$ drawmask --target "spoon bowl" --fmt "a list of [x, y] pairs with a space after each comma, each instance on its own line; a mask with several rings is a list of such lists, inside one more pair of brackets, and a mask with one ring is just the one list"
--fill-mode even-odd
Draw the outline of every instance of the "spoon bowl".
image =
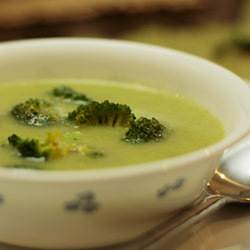
[[250, 141], [245, 141], [244, 143], [240, 144], [232, 149], [227, 151], [225, 153], [219, 168], [215, 172], [214, 176], [207, 186], [208, 192], [212, 194], [217, 194], [221, 196], [233, 199], [238, 201], [245, 202], [250, 201]]

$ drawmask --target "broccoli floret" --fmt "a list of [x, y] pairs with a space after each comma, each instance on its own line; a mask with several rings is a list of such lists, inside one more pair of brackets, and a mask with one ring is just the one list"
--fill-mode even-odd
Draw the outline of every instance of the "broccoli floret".
[[71, 88], [70, 87], [60, 86], [61, 87], [54, 88], [52, 91], [53, 95], [57, 97], [59, 97], [63, 99], [69, 99], [73, 101], [81, 101], [87, 104], [92, 102], [93, 101], [84, 94], [80, 93], [79, 93], [74, 90]]
[[150, 141], [154, 141], [158, 142], [159, 140], [163, 138], [163, 133], [165, 130], [165, 128], [156, 118], [148, 119], [144, 117], [140, 117], [140, 118], [134, 121], [130, 122], [130, 126], [123, 139], [125, 141], [131, 143], [141, 143]]
[[58, 117], [56, 115], [52, 110], [52, 105], [44, 100], [38, 99], [32, 99], [32, 98], [22, 103], [18, 104], [12, 108], [11, 113], [16, 119], [20, 120], [29, 125], [38, 126], [44, 126], [44, 125], [56, 123], [58, 121]]
[[122, 126], [126, 127], [135, 119], [135, 115], [131, 111], [130, 107], [126, 105], [120, 104], [111, 103], [107, 100], [101, 103], [93, 101], [93, 102], [87, 105], [80, 105], [77, 109], [73, 111], [68, 114], [68, 120], [72, 121], [78, 125], [99, 125], [118, 126]]
[[91, 151], [86, 144], [77, 144], [75, 143], [71, 144], [64, 141], [62, 135], [59, 130], [52, 133], [48, 133], [47, 137], [43, 143], [36, 139], [23, 139], [15, 134], [9, 137], [8, 138], [9, 144], [16, 148], [19, 153], [19, 156], [26, 158], [44, 158], [40, 160], [45, 160], [61, 158], [69, 154], [77, 154], [86, 155], [92, 158], [98, 158], [104, 156], [104, 154], [100, 152], [96, 151]]
[[15, 134], [11, 135], [13, 136], [8, 137], [9, 144], [16, 148], [19, 152], [22, 157], [28, 157], [39, 158], [43, 157], [46, 159], [48, 158], [49, 154], [49, 150], [47, 149], [42, 149], [42, 147], [38, 140], [34, 139], [23, 139]]

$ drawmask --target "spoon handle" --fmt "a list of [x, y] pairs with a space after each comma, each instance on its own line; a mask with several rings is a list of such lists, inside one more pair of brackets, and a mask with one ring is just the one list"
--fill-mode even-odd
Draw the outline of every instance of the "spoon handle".
[[190, 226], [198, 222], [205, 216], [218, 209], [226, 203], [231, 200], [225, 197], [218, 195], [212, 195], [205, 192], [202, 196], [195, 204], [188, 208], [179, 212], [179, 213], [174, 216], [153, 229], [151, 231], [144, 235], [144, 241], [142, 240], [141, 244], [136, 245], [139, 246], [133, 249], [140, 250], [145, 249], [150, 246], [157, 242], [162, 238], [164, 238], [164, 242], [166, 242], [175, 235]]

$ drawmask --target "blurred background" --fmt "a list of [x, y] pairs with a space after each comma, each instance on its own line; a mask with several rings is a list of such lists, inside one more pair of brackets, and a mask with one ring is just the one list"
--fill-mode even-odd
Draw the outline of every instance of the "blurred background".
[[169, 47], [192, 53], [206, 58], [226, 67], [246, 79], [250, 79], [250, 0], [244, 0], [69, 0], [0, 0], [0, 41], [6, 41], [30, 38], [53, 37], [95, 37], [119, 39], [136, 41]]

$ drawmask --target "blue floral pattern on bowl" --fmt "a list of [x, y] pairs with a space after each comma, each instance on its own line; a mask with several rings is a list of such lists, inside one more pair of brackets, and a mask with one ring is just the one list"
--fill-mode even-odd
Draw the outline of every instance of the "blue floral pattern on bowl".
[[179, 178], [177, 179], [176, 179], [174, 183], [170, 184], [167, 184], [161, 188], [157, 191], [157, 195], [159, 198], [163, 198], [163, 197], [167, 196], [168, 193], [174, 191], [178, 190], [184, 185], [185, 181], [185, 179], [183, 178]]
[[100, 207], [99, 203], [96, 202], [96, 197], [95, 193], [91, 191], [86, 191], [88, 192], [79, 193], [73, 200], [66, 202], [65, 207], [66, 210], [69, 211], [76, 211], [80, 210], [86, 213], [90, 213], [95, 211]]

